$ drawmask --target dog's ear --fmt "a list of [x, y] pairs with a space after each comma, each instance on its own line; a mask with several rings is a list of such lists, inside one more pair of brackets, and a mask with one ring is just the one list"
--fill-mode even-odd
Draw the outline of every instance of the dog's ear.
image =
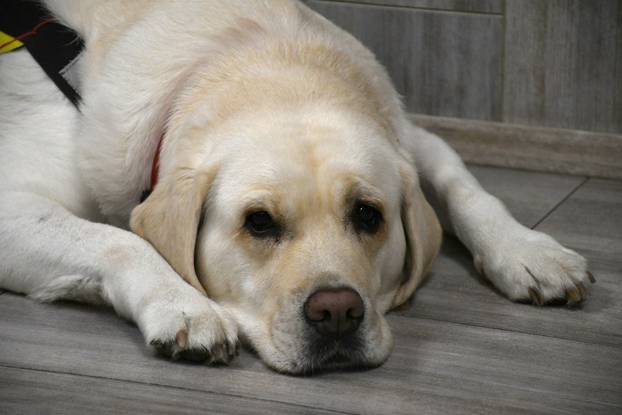
[[196, 275], [194, 259], [196, 240], [201, 217], [202, 207], [214, 178], [216, 174], [214, 169], [206, 171], [200, 171], [192, 169], [179, 169], [173, 173], [167, 176], [157, 185], [149, 197], [132, 211], [130, 225], [133, 232], [150, 242], [180, 276], [187, 282], [202, 293], [206, 294]]
[[436, 214], [424, 196], [413, 168], [409, 166], [403, 166], [400, 170], [402, 178], [402, 197], [401, 216], [406, 242], [406, 250], [403, 279], [393, 299], [392, 309], [406, 302], [422, 280], [439, 251], [442, 239], [442, 231]]

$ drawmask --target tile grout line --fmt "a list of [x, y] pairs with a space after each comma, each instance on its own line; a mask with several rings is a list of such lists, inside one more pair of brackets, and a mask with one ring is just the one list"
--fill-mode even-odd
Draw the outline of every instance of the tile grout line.
[[0, 366], [5, 368], [51, 374], [63, 375], [88, 378], [94, 379], [128, 383], [152, 387], [168, 388], [185, 391], [205, 393], [214, 395], [218, 395], [228, 397], [232, 397], [265, 402], [279, 404], [328, 412], [345, 415], [354, 415], [350, 412], [328, 409], [301, 404], [287, 402], [276, 400], [259, 398], [237, 394], [227, 393], [183, 387], [182, 386], [168, 385], [159, 383], [147, 382], [126, 379], [75, 373], [64, 371], [59, 371], [12, 365], [7, 363], [1, 362]]
[[574, 188], [564, 197], [557, 203], [540, 219], [536, 223], [529, 228], [534, 229], [547, 219], [553, 213], [565, 202], [590, 180], [590, 176], [584, 178], [582, 182], [580, 183]]

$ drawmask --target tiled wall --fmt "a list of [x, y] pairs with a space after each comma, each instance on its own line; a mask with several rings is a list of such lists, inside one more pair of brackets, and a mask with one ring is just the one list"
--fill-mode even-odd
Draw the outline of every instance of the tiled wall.
[[388, 69], [409, 110], [414, 113], [603, 132], [622, 133], [622, 0], [364, 0], [354, 1], [306, 0], [307, 4], [353, 34], [372, 49]]

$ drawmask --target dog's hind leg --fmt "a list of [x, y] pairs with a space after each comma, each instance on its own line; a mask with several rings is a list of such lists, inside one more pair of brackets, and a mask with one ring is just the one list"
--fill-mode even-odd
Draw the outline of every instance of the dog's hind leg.
[[237, 329], [235, 323], [225, 310], [182, 280], [159, 254], [144, 240], [134, 234], [108, 225], [86, 221], [75, 216], [53, 201], [31, 193], [5, 191], [0, 194], [0, 287], [17, 292], [24, 293], [36, 299], [47, 301], [63, 299], [96, 303], [103, 302], [112, 305], [119, 314], [136, 322], [148, 342], [165, 354], [189, 359], [226, 362], [236, 353]]
[[486, 192], [469, 172], [457, 154], [440, 138], [424, 130], [412, 126], [404, 139], [404, 146], [414, 159], [421, 178], [423, 188], [428, 193], [432, 203], [439, 212], [445, 230], [456, 235], [472, 253], [476, 269], [512, 300], [526, 300], [541, 305], [552, 300], [579, 303], [586, 297], [585, 283], [593, 278], [586, 268], [586, 260], [577, 253], [562, 246], [550, 236], [528, 228], [517, 222], [498, 199]]

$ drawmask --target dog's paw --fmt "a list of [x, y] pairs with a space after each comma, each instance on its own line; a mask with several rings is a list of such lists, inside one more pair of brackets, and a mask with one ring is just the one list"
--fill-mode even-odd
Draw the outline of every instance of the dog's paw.
[[587, 269], [587, 262], [582, 256], [571, 250], [564, 247], [551, 237], [543, 233], [526, 228], [519, 226], [495, 237], [493, 244], [487, 244], [488, 248], [474, 254], [474, 264], [478, 272], [493, 283], [501, 292], [514, 301], [529, 302], [539, 305], [550, 304], [559, 304], [578, 305], [588, 297], [587, 282], [596, 282], [593, 276]]
[[224, 308], [206, 298], [195, 299], [190, 305], [182, 300], [178, 303], [151, 304], [143, 315], [141, 327], [148, 343], [155, 348], [158, 353], [176, 360], [181, 359], [214, 364], [230, 362], [238, 353], [239, 348], [236, 323]]

